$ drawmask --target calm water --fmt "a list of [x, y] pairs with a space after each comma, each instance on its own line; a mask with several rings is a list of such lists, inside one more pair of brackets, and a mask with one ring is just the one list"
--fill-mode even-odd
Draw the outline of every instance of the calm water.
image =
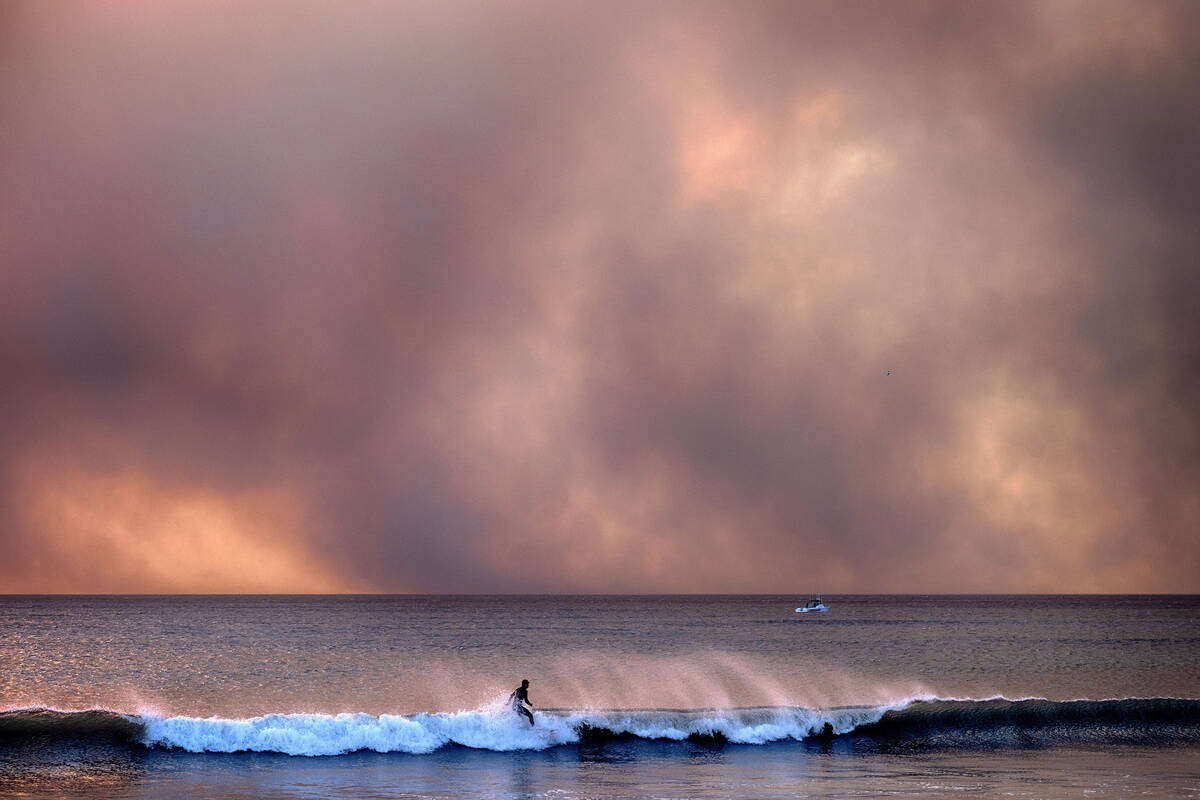
[[[1033, 797], [1200, 796], [1200, 597], [827, 597], [828, 614], [795, 614], [802, 597], [371, 597], [0, 597], [0, 601], [0, 794], [144, 797], [795, 797], [1012, 795]], [[529, 677], [538, 725], [532, 728], [504, 704], [519, 679]]]

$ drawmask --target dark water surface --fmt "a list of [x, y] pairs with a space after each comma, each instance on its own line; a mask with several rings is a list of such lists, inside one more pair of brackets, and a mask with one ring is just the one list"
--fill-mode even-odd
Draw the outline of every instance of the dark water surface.
[[[0, 601], [0, 796], [239, 797], [557, 797], [574, 798], [952, 796], [962, 795], [1035, 797], [1200, 796], [1200, 597], [826, 597], [827, 614], [794, 614], [804, 596], [610, 597], [12, 597]], [[539, 726], [531, 728], [505, 706], [505, 697], [522, 677], [530, 678]]]

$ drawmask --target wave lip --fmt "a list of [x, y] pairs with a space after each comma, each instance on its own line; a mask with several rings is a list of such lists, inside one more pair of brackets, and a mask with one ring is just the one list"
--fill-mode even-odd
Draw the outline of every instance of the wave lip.
[[1076, 743], [1117, 744], [1123, 743], [1166, 744], [1200, 741], [1200, 700], [1179, 698], [1137, 698], [1057, 701], [1035, 698], [1019, 699], [992, 698], [984, 700], [939, 699], [915, 701], [901, 708], [890, 710], [878, 720], [855, 729], [854, 736], [863, 739], [928, 747], [1037, 747]]
[[361, 751], [422, 754], [453, 746], [495, 751], [534, 750], [579, 743], [601, 743], [610, 739], [689, 740], [752, 745], [791, 740], [848, 743], [852, 749], [976, 749], [1044, 747], [1066, 744], [1200, 744], [1200, 699], [1148, 698], [1061, 701], [993, 698], [984, 700], [936, 699], [908, 701], [894, 705], [831, 708], [773, 707], [722, 709], [542, 710], [535, 728], [507, 709], [377, 716], [362, 713], [320, 714], [274, 714], [238, 719], [123, 714], [106, 710], [65, 711], [43, 708], [16, 709], [0, 712], [0, 741], [13, 743], [85, 740], [199, 753], [267, 752], [299, 756], [329, 756]]
[[91, 709], [79, 711], [67, 711], [41, 707], [0, 710], [0, 741], [16, 744], [33, 740], [50, 742], [67, 739], [101, 740], [136, 743], [140, 741], [145, 731], [141, 718], [104, 709]]

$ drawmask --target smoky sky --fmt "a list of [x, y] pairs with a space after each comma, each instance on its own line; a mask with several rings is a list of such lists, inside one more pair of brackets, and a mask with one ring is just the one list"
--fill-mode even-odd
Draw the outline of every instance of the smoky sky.
[[59, 4], [7, 3], [0, 28], [0, 591], [771, 592], [1193, 592], [1200, 589], [1200, 8], [1193, 3], [476, 3]]

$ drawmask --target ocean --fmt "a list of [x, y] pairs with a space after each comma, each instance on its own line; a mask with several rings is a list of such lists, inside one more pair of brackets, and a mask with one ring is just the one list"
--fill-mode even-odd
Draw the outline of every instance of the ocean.
[[[477, 798], [1132, 797], [1200, 797], [1200, 596], [828, 596], [826, 613], [794, 613], [808, 595], [789, 596], [0, 596], [0, 797], [235, 798]], [[534, 726], [512, 710], [507, 698], [522, 679], [529, 679]]]

